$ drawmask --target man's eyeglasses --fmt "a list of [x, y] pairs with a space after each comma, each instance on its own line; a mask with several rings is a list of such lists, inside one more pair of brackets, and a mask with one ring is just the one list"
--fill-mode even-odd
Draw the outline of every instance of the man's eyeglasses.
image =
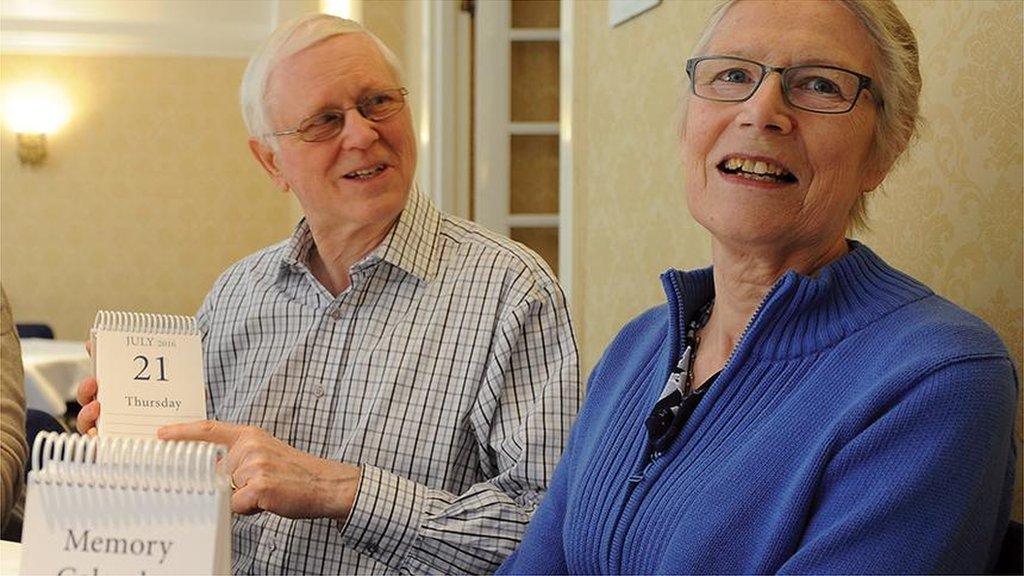
[[356, 105], [347, 108], [331, 109], [323, 111], [302, 120], [296, 128], [269, 134], [276, 137], [292, 135], [296, 135], [305, 142], [319, 142], [331, 139], [339, 134], [344, 128], [347, 110], [356, 109], [365, 119], [375, 122], [380, 122], [389, 118], [401, 111], [405, 104], [405, 98], [409, 92], [403, 87], [379, 91], [373, 93], [361, 99]]
[[723, 102], [742, 102], [752, 97], [770, 71], [781, 74], [783, 94], [787, 103], [795, 108], [823, 114], [843, 114], [853, 109], [862, 91], [871, 89], [873, 79], [862, 74], [841, 68], [823, 65], [806, 65], [787, 67], [775, 67], [742, 58], [727, 56], [706, 56], [691, 59], [686, 62], [686, 71], [691, 81], [692, 94], [704, 99]]

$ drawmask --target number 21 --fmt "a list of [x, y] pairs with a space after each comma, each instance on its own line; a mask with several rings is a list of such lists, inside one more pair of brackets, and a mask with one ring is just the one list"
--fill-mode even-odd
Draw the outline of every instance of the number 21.
[[[141, 361], [141, 367], [138, 373], [133, 379], [147, 381], [151, 379], [149, 374], [146, 373], [149, 366], [149, 359], [143, 355], [137, 355], [132, 359], [136, 361]], [[157, 357], [155, 358], [159, 365], [159, 377], [156, 381], [167, 381], [165, 374], [165, 364], [164, 366], [165, 357]]]

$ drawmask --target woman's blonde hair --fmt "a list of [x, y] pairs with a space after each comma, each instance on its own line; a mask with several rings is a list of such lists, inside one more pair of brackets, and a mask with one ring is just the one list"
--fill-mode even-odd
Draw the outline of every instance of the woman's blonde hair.
[[[830, 0], [839, 2], [858, 18], [873, 40], [878, 57], [873, 76], [872, 92], [879, 102], [879, 115], [875, 127], [873, 160], [881, 166], [891, 166], [898, 160], [918, 133], [921, 122], [919, 99], [922, 83], [919, 67], [918, 47], [913, 30], [892, 0]], [[714, 8], [694, 49], [693, 56], [703, 55], [714, 33], [727, 11], [740, 0], [723, 0]], [[855, 229], [866, 228], [866, 194], [861, 194], [850, 213], [850, 228]]]

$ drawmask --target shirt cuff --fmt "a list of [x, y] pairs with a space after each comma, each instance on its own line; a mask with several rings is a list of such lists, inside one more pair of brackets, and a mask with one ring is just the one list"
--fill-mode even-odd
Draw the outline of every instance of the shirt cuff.
[[422, 498], [425, 489], [412, 481], [376, 467], [368, 465], [361, 465], [361, 478], [352, 509], [340, 530], [342, 539], [348, 547], [394, 568], [398, 568], [409, 553], [418, 534], [422, 515]]

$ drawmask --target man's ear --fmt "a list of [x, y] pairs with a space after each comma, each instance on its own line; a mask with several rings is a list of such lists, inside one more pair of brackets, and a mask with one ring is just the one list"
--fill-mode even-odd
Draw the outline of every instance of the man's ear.
[[286, 192], [289, 190], [289, 186], [277, 165], [276, 160], [276, 153], [273, 149], [256, 138], [249, 138], [248, 142], [252, 154], [279, 188]]

